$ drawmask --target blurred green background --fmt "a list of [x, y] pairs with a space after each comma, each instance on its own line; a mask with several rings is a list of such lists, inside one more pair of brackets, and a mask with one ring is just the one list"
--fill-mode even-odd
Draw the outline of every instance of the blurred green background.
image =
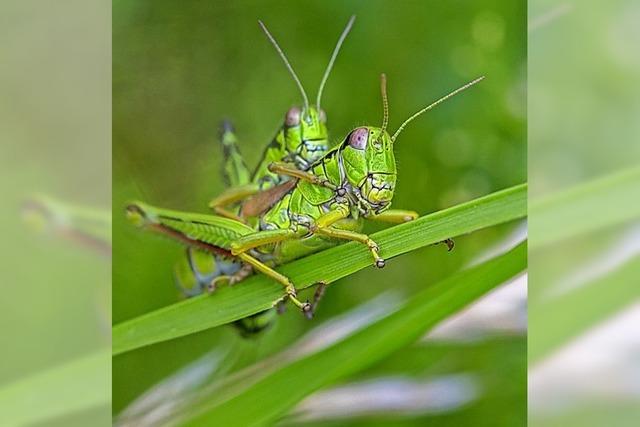
[[[358, 15], [354, 27], [344, 45], [325, 90], [322, 104], [328, 115], [331, 140], [335, 142], [360, 123], [380, 124], [379, 73], [387, 72], [391, 130], [418, 109], [479, 75], [486, 75], [486, 81], [451, 100], [411, 124], [398, 141], [396, 153], [400, 177], [393, 206], [428, 213], [526, 181], [526, 3], [522, 1], [401, 1], [290, 2], [122, 1], [113, 2], [113, 206], [114, 212], [113, 318], [114, 324], [176, 302], [179, 295], [173, 284], [172, 267], [184, 250], [172, 241], [138, 231], [124, 220], [123, 209], [127, 200], [140, 199], [165, 207], [206, 212], [207, 201], [224, 188], [220, 175], [220, 149], [216, 140], [218, 123], [225, 116], [234, 120], [246, 160], [253, 166], [280, 124], [288, 107], [301, 102], [296, 86], [256, 23], [262, 19], [283, 48], [312, 98], [338, 37], [351, 14]], [[116, 357], [113, 362], [113, 413], [118, 413], [144, 390], [215, 346], [240, 348], [243, 355], [236, 367], [283, 349], [308, 329], [391, 288], [408, 296], [462, 267], [484, 249], [504, 239], [514, 228], [513, 223], [459, 238], [455, 250], [448, 254], [443, 246], [428, 247], [391, 261], [383, 271], [368, 269], [343, 280], [329, 290], [314, 322], [308, 322], [293, 310], [280, 317], [276, 326], [254, 341], [242, 341], [230, 327], [218, 328]], [[479, 343], [449, 344], [428, 356], [442, 359], [427, 371], [421, 367], [423, 348], [408, 349], [400, 364], [411, 359], [409, 371], [390, 361], [364, 377], [395, 370], [415, 377], [462, 371], [479, 372], [485, 388], [479, 400], [457, 411], [436, 418], [443, 425], [523, 425], [526, 414], [526, 338], [522, 335], [497, 336]], [[404, 421], [423, 425], [431, 417], [423, 416]]]
[[[94, 364], [92, 374], [80, 377], [79, 370], [69, 369], [62, 376], [60, 367], [68, 367], [95, 354], [107, 355], [110, 347], [110, 259], [52, 233], [43, 233], [27, 224], [22, 215], [22, 206], [35, 194], [45, 195], [63, 202], [91, 207], [109, 213], [111, 209], [111, 141], [110, 4], [101, 0], [53, 2], [3, 1], [0, 5], [1, 26], [0, 109], [0, 236], [2, 280], [0, 302], [0, 333], [2, 337], [0, 372], [0, 425], [29, 425], [46, 420], [46, 425], [110, 425], [110, 363], [106, 356]], [[64, 417], [52, 421], [51, 416]], [[82, 413], [69, 416], [80, 409]]]
[[[640, 3], [634, 0], [598, 1], [531, 0], [529, 4], [530, 24], [528, 66], [528, 100], [530, 199], [529, 292], [529, 425], [537, 427], [558, 426], [637, 425], [640, 395], [637, 385], [640, 344], [640, 289], [638, 282], [640, 267], [640, 230], [638, 223], [640, 208], [640, 147], [638, 143], [640, 107], [640, 56], [636, 53], [640, 35]], [[584, 232], [550, 240], [545, 239], [577, 222], [590, 225]], [[551, 209], [544, 202], [556, 199], [561, 209]]]

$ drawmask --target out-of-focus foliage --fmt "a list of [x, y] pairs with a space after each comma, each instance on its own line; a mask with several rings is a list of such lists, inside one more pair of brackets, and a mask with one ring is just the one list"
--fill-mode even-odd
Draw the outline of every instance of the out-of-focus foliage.
[[[248, 388], [225, 397], [218, 406], [207, 409], [203, 415], [196, 417], [185, 425], [204, 425], [218, 422], [225, 425], [260, 425], [275, 421], [296, 404], [299, 399], [324, 386], [329, 385], [351, 374], [357, 373], [412, 343], [441, 320], [451, 315], [490, 290], [511, 279], [526, 268], [526, 243], [523, 243], [507, 253], [449, 278], [419, 293], [400, 309], [341, 342], [317, 353], [284, 366], [259, 379]], [[286, 393], [273, 393], [289, 387]]]
[[532, 26], [529, 42], [529, 164], [531, 187], [530, 220], [529, 355], [529, 426], [571, 426], [632, 425], [637, 424], [640, 395], [637, 385], [640, 344], [640, 288], [637, 281], [640, 268], [640, 233], [638, 223], [640, 208], [639, 144], [640, 88], [637, 81], [640, 69], [637, 47], [640, 37], [640, 4], [632, 0], [601, 2], [536, 0], [529, 3]]
[[[113, 83], [114, 233], [113, 321], [117, 323], [173, 303], [179, 298], [172, 279], [172, 266], [183, 250], [173, 242], [139, 232], [126, 222], [121, 210], [128, 199], [142, 199], [158, 205], [206, 212], [207, 201], [222, 190], [216, 130], [221, 117], [234, 119], [244, 154], [252, 166], [281, 122], [288, 107], [301, 101], [295, 86], [256, 23], [258, 17], [264, 21], [284, 49], [312, 97], [337, 37], [350, 15], [357, 14], [355, 25], [344, 45], [323, 95], [332, 141], [337, 141], [358, 123], [381, 123], [379, 73], [388, 73], [391, 130], [413, 112], [474, 77], [487, 75], [483, 83], [451, 100], [409, 125], [396, 146], [399, 176], [394, 206], [428, 213], [526, 181], [525, 95], [526, 9], [524, 2], [418, 1], [390, 2], [304, 2], [304, 6], [286, 2], [114, 1], [113, 14]], [[328, 292], [313, 323], [292, 310], [280, 317], [274, 328], [252, 341], [242, 341], [230, 327], [216, 328], [116, 357], [113, 362], [114, 414], [118, 412], [149, 387], [216, 346], [230, 346], [237, 350], [232, 371], [284, 348], [311, 327], [392, 288], [408, 297], [463, 267], [487, 247], [507, 237], [514, 225], [508, 224], [456, 239], [456, 249], [449, 254], [440, 246], [421, 249], [393, 260], [383, 271], [367, 269], [349, 277]], [[487, 395], [503, 393], [500, 399], [483, 400], [460, 416], [478, 425], [478, 413], [501, 413], [501, 425], [521, 425], [525, 413], [524, 388], [525, 357], [521, 337], [508, 337], [502, 351], [470, 352], [459, 365], [488, 371], [508, 359], [515, 369], [493, 373], [483, 385]], [[424, 423], [426, 414], [406, 422]], [[432, 375], [444, 372], [431, 367]]]
[[[108, 220], [111, 208], [111, 73], [110, 2], [99, 0], [75, 0], [52, 3], [8, 0], [0, 3], [1, 28], [0, 107], [0, 266], [2, 273], [0, 300], [1, 361], [0, 366], [0, 425], [33, 425], [38, 420], [44, 425], [82, 425], [105, 426], [110, 424], [110, 362], [105, 356], [110, 345], [110, 281], [111, 267], [106, 243], [99, 251], [62, 236], [52, 221], [25, 215], [24, 206], [36, 193], [58, 201], [63, 206], [85, 206]], [[110, 238], [110, 226], [101, 227], [99, 239], [104, 242]], [[73, 226], [74, 218], [66, 217], [67, 225]]]

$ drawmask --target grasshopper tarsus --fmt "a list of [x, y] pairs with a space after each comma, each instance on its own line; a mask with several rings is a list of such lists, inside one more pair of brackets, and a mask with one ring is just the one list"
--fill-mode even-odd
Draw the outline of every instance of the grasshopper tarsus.
[[229, 276], [223, 275], [221, 275], [214, 278], [213, 278], [207, 286], [207, 290], [208, 294], [211, 294], [215, 292], [218, 288], [221, 283], [222, 282], [226, 280], [229, 284], [231, 282]]
[[301, 309], [306, 318], [310, 320], [313, 318], [314, 312], [312, 304], [308, 301], [307, 301], [302, 305]]
[[235, 128], [232, 121], [228, 119], [223, 119], [220, 123], [219, 129], [220, 133], [221, 136], [227, 133], [235, 133]]
[[452, 239], [448, 238], [443, 241], [443, 243], [445, 243], [447, 247], [447, 251], [449, 252], [452, 251], [455, 245], [455, 243]]

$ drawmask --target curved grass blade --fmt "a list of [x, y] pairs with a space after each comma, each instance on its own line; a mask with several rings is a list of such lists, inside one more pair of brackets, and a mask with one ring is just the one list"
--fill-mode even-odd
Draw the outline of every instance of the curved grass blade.
[[531, 219], [529, 223], [531, 239], [531, 250], [558, 243], [570, 238], [637, 219], [640, 215], [640, 167], [635, 167], [618, 173], [614, 173], [535, 200], [530, 205], [530, 213]]
[[[306, 396], [319, 389], [371, 366], [418, 339], [439, 322], [466, 306], [492, 289], [516, 276], [526, 268], [527, 260], [526, 241], [505, 254], [452, 276], [414, 296], [404, 307], [331, 347], [282, 367], [226, 401], [195, 416], [184, 425], [202, 425], [253, 426], [271, 424], [284, 415]], [[274, 393], [273, 390], [286, 390], [286, 393]]]
[[110, 370], [105, 370], [105, 366], [110, 366], [109, 351], [105, 348], [44, 371], [35, 373], [18, 381], [0, 386], [0, 426], [14, 426], [43, 424], [56, 418], [97, 407], [109, 405], [111, 397], [110, 384]]
[[[212, 295], [199, 296], [146, 314], [114, 326], [112, 335], [113, 355], [119, 354], [145, 346], [191, 334], [234, 321], [269, 308], [283, 297], [282, 287], [265, 276], [257, 275], [246, 279], [241, 285], [219, 289]], [[381, 255], [388, 259], [437, 242], [527, 216], [527, 184], [521, 184], [420, 218], [414, 221], [392, 227], [371, 236], [382, 248]], [[330, 283], [369, 266], [371, 262], [369, 252], [359, 244], [351, 242], [335, 247], [282, 266], [278, 271], [290, 277], [299, 289], [304, 289], [319, 281]]]

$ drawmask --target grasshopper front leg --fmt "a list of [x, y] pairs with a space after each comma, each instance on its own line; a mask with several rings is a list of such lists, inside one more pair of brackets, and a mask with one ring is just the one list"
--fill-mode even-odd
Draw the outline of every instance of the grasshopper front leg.
[[328, 226], [329, 227], [318, 227], [314, 229], [315, 234], [323, 235], [332, 238], [341, 239], [359, 242], [367, 246], [374, 259], [374, 265], [378, 268], [383, 268], [386, 264], [384, 259], [379, 254], [379, 247], [376, 242], [371, 239], [368, 235], [347, 230], [343, 230]]
[[372, 220], [390, 223], [398, 224], [411, 221], [416, 219], [420, 216], [417, 212], [409, 210], [390, 209], [378, 214], [366, 218]]
[[[390, 209], [382, 213], [368, 217], [368, 219], [396, 224], [407, 222], [417, 219], [419, 216], [418, 212], [407, 210]], [[453, 249], [455, 244], [452, 239], [449, 238], [437, 243], [437, 244], [442, 243], [446, 245], [449, 252]]]
[[385, 265], [385, 261], [379, 254], [379, 247], [377, 243], [371, 239], [368, 235], [348, 230], [343, 230], [332, 226], [337, 222], [348, 217], [349, 213], [349, 208], [345, 205], [339, 205], [336, 209], [319, 217], [311, 227], [311, 231], [316, 234], [326, 236], [332, 238], [348, 240], [359, 242], [367, 246], [374, 259], [374, 266], [382, 269]]
[[335, 191], [339, 188], [326, 179], [305, 171], [298, 169], [294, 166], [286, 163], [274, 162], [269, 165], [269, 171], [275, 173], [310, 182], [310, 183], [324, 187]]

